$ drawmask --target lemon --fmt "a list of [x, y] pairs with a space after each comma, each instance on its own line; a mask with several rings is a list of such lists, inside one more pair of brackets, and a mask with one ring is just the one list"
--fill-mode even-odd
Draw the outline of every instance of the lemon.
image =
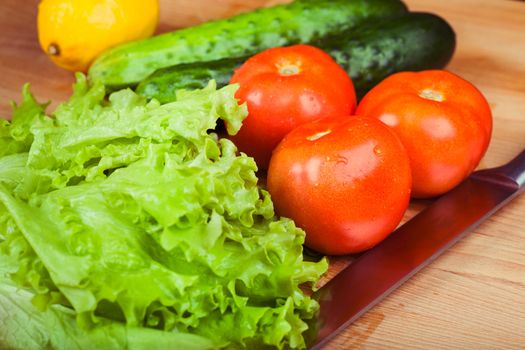
[[72, 71], [86, 71], [93, 60], [106, 49], [122, 43], [144, 38], [151, 36], [154, 32], [158, 23], [159, 11], [159, 5], [158, 0], [44, 0], [39, 3], [38, 14], [38, 34], [40, 46], [57, 65]]

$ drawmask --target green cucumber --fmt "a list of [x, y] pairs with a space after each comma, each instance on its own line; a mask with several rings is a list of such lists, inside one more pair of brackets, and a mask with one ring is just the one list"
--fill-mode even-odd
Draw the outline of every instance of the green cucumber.
[[[345, 69], [352, 79], [359, 98], [388, 75], [401, 71], [413, 71], [442, 68], [450, 61], [455, 49], [455, 33], [449, 24], [439, 16], [429, 13], [418, 13], [414, 12], [380, 21], [369, 21], [359, 27], [328, 36], [311, 43], [327, 52]], [[175, 100], [175, 94], [177, 89], [196, 89], [205, 87], [212, 78], [220, 86], [228, 84], [234, 70], [250, 57], [229, 58], [211, 61], [182, 64], [160, 69], [141, 82], [136, 89], [138, 93], [149, 98], [155, 98], [164, 103]]]
[[140, 95], [150, 98], [154, 98], [163, 103], [171, 102], [176, 100], [176, 92], [181, 89], [192, 90], [205, 88], [210, 80], [215, 80], [217, 87], [222, 87], [228, 84], [233, 74], [234, 70], [244, 63], [250, 56], [244, 56], [242, 57], [226, 58], [213, 61], [185, 63], [159, 69], [145, 79], [136, 87], [135, 91]]
[[263, 8], [229, 18], [207, 22], [196, 26], [121, 45], [107, 51], [98, 57], [90, 67], [88, 75], [92, 81], [101, 81], [111, 89], [135, 85], [157, 69], [182, 63], [213, 60], [228, 57], [252, 54], [267, 48], [317, 40], [331, 33], [356, 26], [368, 18], [381, 18], [407, 12], [405, 4], [400, 0], [297, 0], [291, 3], [267, 8]]
[[347, 37], [339, 36], [328, 37], [318, 44], [323, 46], [328, 52], [348, 73], [353, 80], [358, 98], [362, 97], [367, 92], [386, 77], [394, 73], [404, 71], [417, 71], [444, 68], [450, 61], [454, 53], [456, 45], [456, 36], [454, 30], [446, 20], [433, 13], [415, 12], [379, 23], [374, 23], [368, 26], [364, 26], [353, 32], [349, 33]]

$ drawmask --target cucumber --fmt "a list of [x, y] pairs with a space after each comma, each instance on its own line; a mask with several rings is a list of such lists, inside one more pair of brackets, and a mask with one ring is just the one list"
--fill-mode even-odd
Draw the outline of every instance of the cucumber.
[[[430, 13], [415, 12], [379, 21], [371, 20], [356, 28], [343, 31], [309, 43], [326, 51], [345, 69], [352, 79], [359, 99], [379, 82], [389, 75], [401, 71], [413, 71], [442, 68], [450, 61], [455, 49], [455, 33], [449, 24], [439, 16]], [[136, 89], [138, 93], [149, 98], [155, 98], [164, 103], [175, 100], [176, 89], [195, 89], [205, 87], [210, 79], [216, 80], [218, 87], [228, 84], [235, 68], [241, 65], [250, 56], [176, 65], [158, 70], [140, 83]]]
[[382, 80], [393, 73], [404, 71], [415, 71], [444, 68], [450, 61], [454, 53], [456, 45], [456, 34], [448, 22], [439, 16], [431, 13], [415, 12], [392, 19], [362, 27], [345, 37], [335, 36], [325, 38], [322, 43], [331, 56], [345, 69], [353, 80], [358, 98], [360, 98], [373, 87]]
[[381, 18], [407, 12], [405, 4], [400, 0], [297, 0], [291, 3], [267, 8], [263, 8], [226, 19], [211, 21], [195, 26], [121, 45], [107, 51], [98, 57], [89, 69], [88, 75], [92, 81], [100, 81], [110, 88], [119, 88], [136, 84], [158, 69], [181, 63], [212, 60], [228, 57], [252, 54], [267, 48], [317, 40], [330, 33], [353, 27], [368, 18]]
[[199, 62], [185, 63], [164, 68], [159, 69], [145, 79], [136, 87], [135, 91], [140, 95], [150, 98], [154, 98], [163, 103], [171, 102], [176, 100], [176, 91], [183, 89], [192, 90], [205, 88], [210, 80], [215, 80], [217, 88], [222, 87], [228, 84], [233, 74], [234, 70], [244, 63], [250, 56], [227, 58], [203, 62]]

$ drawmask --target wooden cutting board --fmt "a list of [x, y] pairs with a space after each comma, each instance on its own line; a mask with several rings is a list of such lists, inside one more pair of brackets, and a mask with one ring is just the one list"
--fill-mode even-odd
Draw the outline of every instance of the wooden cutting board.
[[[326, 349], [524, 349], [525, 343], [525, 195], [516, 199], [481, 226], [474, 232], [417, 275], [332, 341]], [[405, 0], [412, 10], [435, 12], [448, 20], [457, 32], [458, 44], [455, 56], [447, 68], [474, 83], [488, 98], [494, 112], [494, 130], [491, 145], [480, 167], [496, 166], [509, 160], [525, 146], [525, 2], [506, 0]], [[51, 108], [71, 94], [72, 74], [54, 66], [38, 48], [35, 19], [38, 0], [1, 0], [0, 8], [0, 116], [8, 118], [10, 114], [9, 99], [19, 100], [22, 83], [31, 82], [33, 91], [39, 100], [53, 100]], [[273, 0], [162, 0], [161, 5], [161, 22], [159, 32], [190, 25], [214, 18], [220, 18], [261, 6], [268, 6], [285, 1]], [[333, 265], [343, 265], [348, 258], [339, 258]], [[413, 202], [409, 215], [417, 210], [420, 204]]]

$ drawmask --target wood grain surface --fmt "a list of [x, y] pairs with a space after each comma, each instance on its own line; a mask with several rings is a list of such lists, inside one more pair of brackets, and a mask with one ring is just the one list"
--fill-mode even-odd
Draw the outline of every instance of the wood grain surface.
[[[326, 349], [525, 349], [525, 194], [509, 204], [471, 234], [418, 274], [328, 344]], [[488, 98], [494, 113], [494, 131], [489, 150], [479, 167], [492, 167], [506, 162], [525, 147], [525, 2], [509, 0], [405, 0], [411, 10], [433, 12], [447, 19], [456, 31], [458, 40], [457, 51], [448, 69], [473, 82]], [[72, 74], [54, 66], [38, 47], [35, 19], [38, 0], [0, 0], [0, 116], [6, 118], [10, 116], [9, 100], [19, 100], [22, 84], [29, 81], [38, 100], [52, 100], [51, 109], [71, 93]], [[164, 31], [230, 15], [253, 8], [287, 1], [243, 0], [163, 0], [161, 4], [161, 23], [158, 31]], [[349, 262], [349, 257], [333, 259], [332, 274]], [[407, 215], [407, 219], [421, 208], [425, 203], [413, 202]]]

